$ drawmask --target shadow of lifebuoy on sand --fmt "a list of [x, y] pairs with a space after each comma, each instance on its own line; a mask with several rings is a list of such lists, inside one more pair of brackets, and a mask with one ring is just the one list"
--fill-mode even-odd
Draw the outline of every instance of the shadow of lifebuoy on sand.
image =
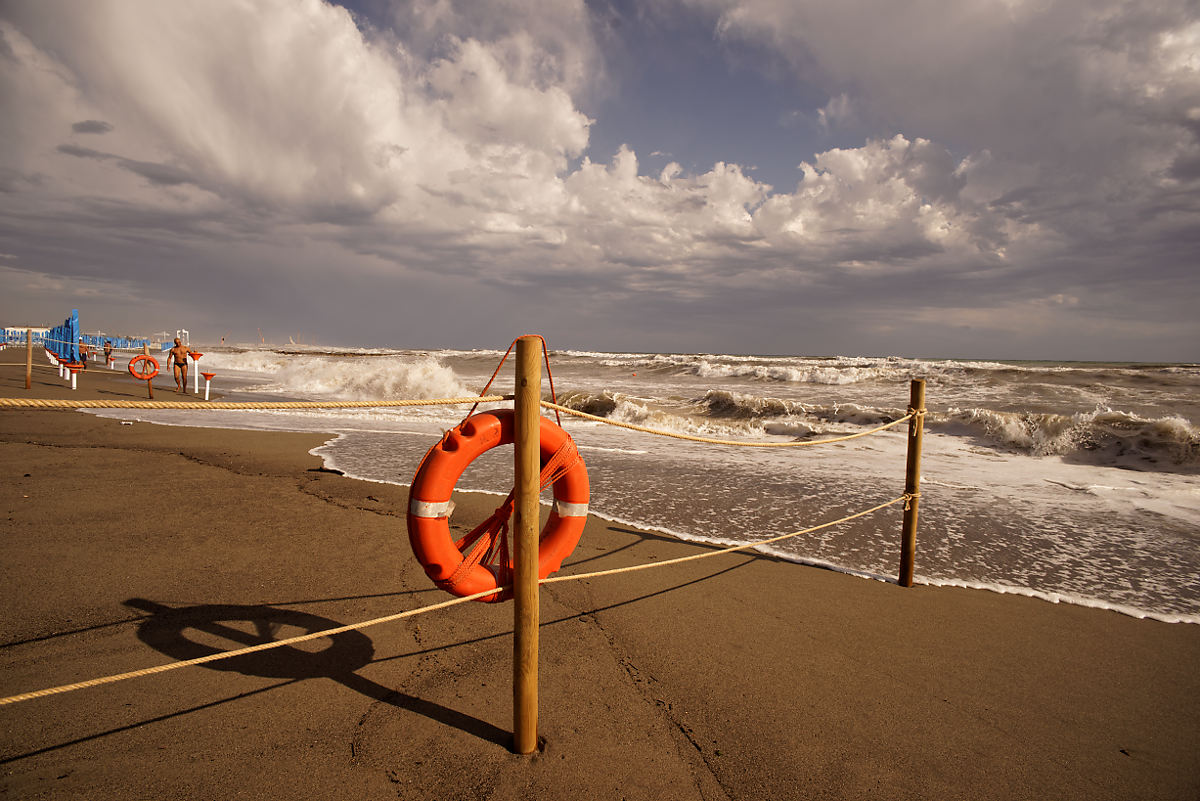
[[[355, 673], [373, 661], [374, 647], [371, 638], [359, 631], [347, 631], [309, 643], [329, 643], [324, 649], [310, 651], [298, 646], [286, 646], [206, 663], [202, 667], [266, 678], [298, 680], [329, 678], [371, 699], [424, 716], [436, 722], [508, 748], [512, 743], [511, 733], [483, 720], [436, 703], [385, 687]], [[287, 628], [292, 636], [336, 628], [345, 624], [303, 611], [251, 605], [202, 605], [174, 608], [144, 599], [126, 600], [125, 605], [152, 614], [139, 625], [138, 638], [149, 646], [176, 660], [188, 660], [216, 653], [276, 641], [277, 633]], [[207, 642], [188, 637], [189, 629]], [[230, 647], [222, 647], [208, 643], [226, 641]]]

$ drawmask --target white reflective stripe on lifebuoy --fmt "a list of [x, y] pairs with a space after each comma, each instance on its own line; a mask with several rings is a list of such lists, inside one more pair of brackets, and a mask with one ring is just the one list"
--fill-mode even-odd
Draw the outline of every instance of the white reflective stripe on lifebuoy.
[[431, 518], [449, 517], [454, 507], [453, 501], [437, 502], [433, 502], [421, 501], [413, 498], [410, 502], [410, 506], [409, 513], [416, 517]]
[[555, 499], [555, 510], [559, 517], [586, 517], [588, 513], [588, 503], [570, 503]]

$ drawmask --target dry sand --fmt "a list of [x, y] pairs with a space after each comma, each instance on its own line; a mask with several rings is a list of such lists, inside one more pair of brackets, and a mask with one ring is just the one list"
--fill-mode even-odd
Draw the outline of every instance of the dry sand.
[[[511, 606], [473, 603], [301, 646], [0, 707], [0, 794], [15, 798], [789, 799], [798, 798], [1197, 799], [1200, 788], [1200, 626], [1138, 620], [1110, 612], [962, 589], [896, 586], [742, 553], [650, 571], [543, 587], [541, 598], [540, 730], [545, 749], [528, 758], [507, 750], [511, 717]], [[441, 600], [411, 556], [405, 533], [406, 488], [344, 479], [307, 453], [323, 436], [123, 424], [72, 411], [0, 410], [0, 448], [3, 558], [0, 564], [0, 695], [6, 696], [379, 616]], [[593, 518], [563, 573], [662, 560], [704, 549]], [[146, 391], [126, 375], [89, 370], [74, 394], [50, 371], [36, 371], [33, 391], [24, 390], [23, 369], [0, 367], [0, 396], [138, 398]], [[490, 512], [494, 497], [462, 496], [455, 522], [472, 522]], [[155, 399], [174, 399], [170, 385], [159, 384]], [[416, 465], [397, 465], [404, 481]]]

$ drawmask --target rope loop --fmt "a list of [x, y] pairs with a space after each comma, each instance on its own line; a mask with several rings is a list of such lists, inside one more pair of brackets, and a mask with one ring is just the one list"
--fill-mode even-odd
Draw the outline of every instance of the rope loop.
[[[536, 336], [541, 342], [553, 403], [557, 402], [549, 358], [549, 349], [545, 339], [540, 335], [527, 335]], [[495, 380], [501, 368], [521, 337], [517, 337], [510, 345], [501, 359], [487, 383], [480, 393], [482, 397], [487, 391]], [[556, 409], [556, 420], [561, 428], [561, 417]], [[478, 403], [468, 412], [467, 417], [475, 413]]]
[[[498, 557], [497, 582], [503, 590], [512, 581], [512, 571], [508, 543], [509, 522], [514, 508], [514, 494], [511, 490], [503, 503], [486, 519], [465, 536], [454, 543], [456, 548], [465, 555], [462, 562], [451, 576], [435, 583], [441, 589], [452, 592], [465, 575], [477, 564], [492, 565]], [[511, 589], [505, 589], [500, 599], [507, 599]]]
[[[512, 490], [491, 515], [466, 535], [455, 542], [455, 547], [464, 554], [462, 562], [450, 577], [434, 582], [439, 588], [453, 593], [458, 584], [475, 566], [480, 564], [494, 570], [501, 589], [500, 600], [506, 600], [510, 597], [513, 572], [509, 539], [509, 522], [514, 510], [515, 490]], [[582, 458], [569, 435], [541, 469], [539, 475], [539, 487], [542, 491], [570, 472]]]

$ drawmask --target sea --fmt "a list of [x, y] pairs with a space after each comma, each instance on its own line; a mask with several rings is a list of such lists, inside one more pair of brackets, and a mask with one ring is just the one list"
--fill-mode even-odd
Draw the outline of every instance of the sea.
[[[881, 357], [582, 352], [550, 352], [550, 370], [558, 403], [602, 418], [703, 437], [755, 442], [812, 441], [866, 430], [905, 415], [912, 378], [927, 382], [916, 574], [916, 582], [1022, 595], [1170, 622], [1200, 622], [1200, 365], [952, 360]], [[671, 439], [564, 415], [561, 422], [578, 444], [590, 477], [590, 511], [610, 521], [687, 540], [724, 544], [754, 541], [804, 529], [903, 495], [908, 424], [843, 443], [791, 448], [744, 448]], [[232, 401], [429, 399], [479, 394], [504, 355], [503, 351], [258, 346], [203, 347], [202, 369], [216, 373], [212, 388]], [[408, 485], [425, 452], [466, 414], [470, 407], [437, 406], [348, 410], [240, 411], [95, 410], [101, 416], [174, 425], [329, 433], [329, 441], [315, 450], [329, 468], [368, 481]], [[868, 518], [761, 547], [772, 556], [876, 580], [896, 580], [902, 509], [895, 505]], [[511, 486], [511, 454], [497, 449], [478, 459], [460, 479], [459, 489], [504, 494]], [[508, 361], [491, 392], [512, 393], [513, 361]]]

